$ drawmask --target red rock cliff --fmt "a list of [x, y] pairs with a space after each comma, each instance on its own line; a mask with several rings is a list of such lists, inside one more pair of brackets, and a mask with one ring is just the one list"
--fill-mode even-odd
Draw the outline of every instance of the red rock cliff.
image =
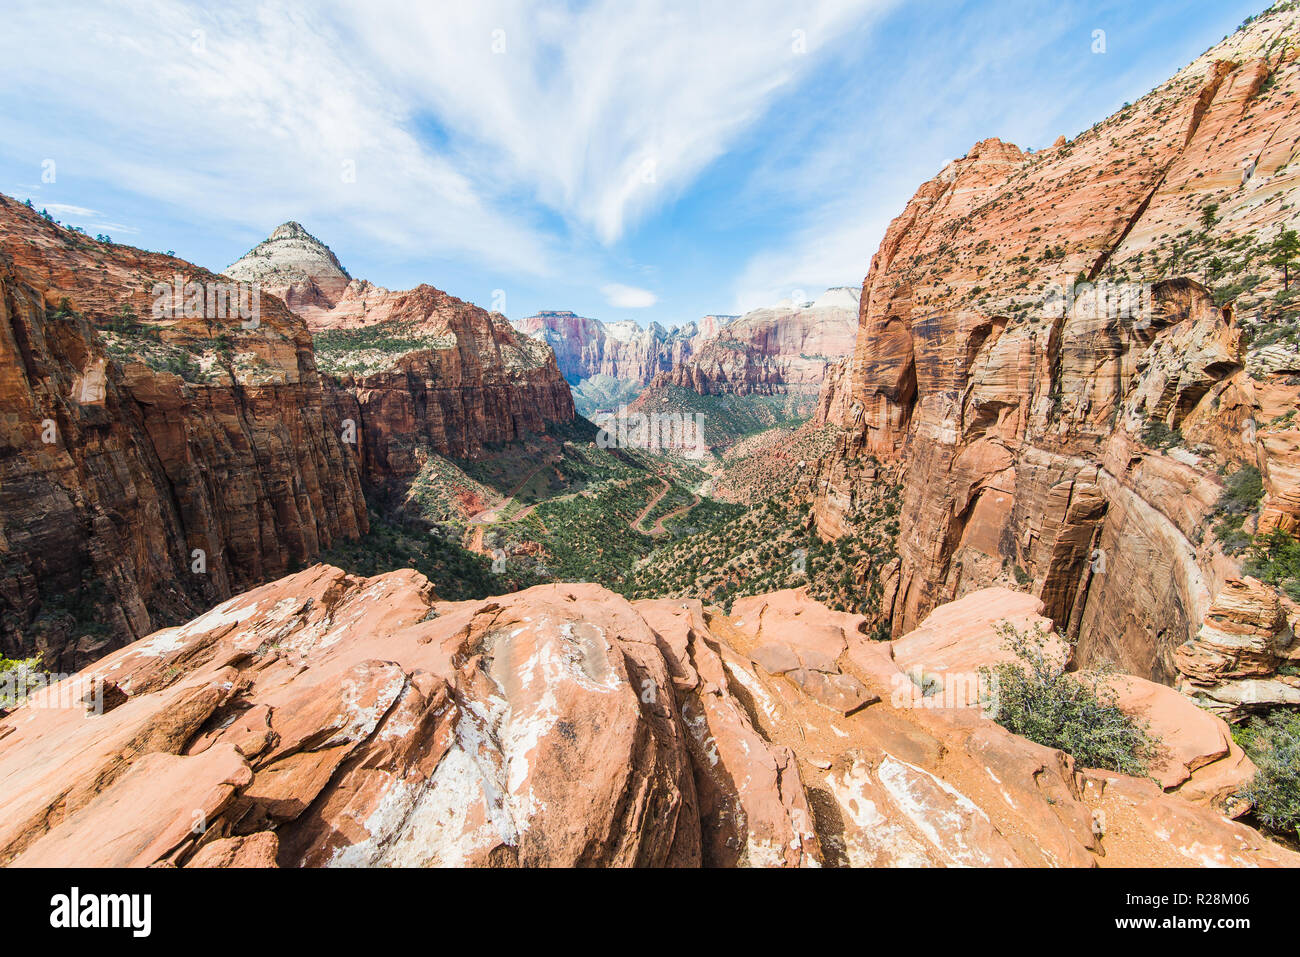
[[301, 315], [315, 336], [318, 362], [337, 392], [332, 400], [341, 419], [354, 421], [366, 479], [373, 486], [415, 475], [428, 451], [462, 457], [477, 455], [487, 443], [510, 441], [574, 419], [573, 398], [548, 345], [514, 330], [506, 319], [425, 284], [408, 291], [391, 291], [365, 281], [349, 279], [330, 251], [295, 224], [287, 224], [225, 272], [234, 279], [262, 278]]
[[[1299, 13], [1263, 15], [1146, 97], [1072, 140], [1034, 154], [994, 139], [981, 142], [922, 187], [887, 231], [863, 285], [857, 345], [851, 362], [828, 380], [819, 415], [851, 430], [836, 456], [822, 465], [817, 510], [822, 529], [833, 529], [868, 456], [901, 463], [905, 485], [892, 618], [896, 634], [911, 629], [936, 605], [976, 588], [1025, 574], [1055, 620], [1081, 638], [1081, 659], [1111, 656], [1127, 671], [1168, 682], [1178, 673], [1173, 651], [1192, 637], [1237, 567], [1205, 540], [1207, 517], [1222, 490], [1221, 471], [1252, 463], [1262, 470], [1266, 491], [1260, 525], [1296, 529], [1300, 513], [1297, 424], [1283, 415], [1300, 393], [1294, 345], [1277, 338], [1295, 319], [1275, 298], [1283, 277], [1265, 265], [1267, 243], [1297, 222], [1300, 69], [1288, 51]], [[1085, 291], [1062, 307], [1049, 290], [1069, 288], [1079, 279], [1145, 292], [1150, 308], [1137, 317], [1089, 301]]]
[[245, 330], [240, 319], [152, 319], [153, 286], [179, 274], [198, 283], [221, 279], [182, 260], [118, 245], [102, 244], [55, 225], [6, 197], [0, 197], [0, 631], [0, 652], [12, 657], [39, 653], [52, 670], [74, 669], [127, 641], [190, 616], [225, 597], [307, 563], [339, 536], [356, 536], [367, 528], [358, 469], [315, 369], [310, 336], [302, 322], [271, 296], [261, 298], [259, 327]]
[[565, 311], [548, 311], [514, 322], [513, 326], [520, 332], [546, 342], [555, 353], [560, 370], [568, 380], [575, 383], [599, 375], [645, 386], [658, 374], [673, 368], [689, 359], [706, 339], [731, 317], [710, 317], [668, 331], [655, 322], [644, 328], [632, 321], [606, 323]]
[[853, 352], [856, 328], [857, 290], [839, 288], [829, 290], [811, 304], [787, 304], [754, 310], [721, 328], [716, 335], [701, 343], [688, 359], [655, 377], [654, 387], [679, 386], [703, 394], [782, 394], [798, 392], [815, 393], [836, 361]]

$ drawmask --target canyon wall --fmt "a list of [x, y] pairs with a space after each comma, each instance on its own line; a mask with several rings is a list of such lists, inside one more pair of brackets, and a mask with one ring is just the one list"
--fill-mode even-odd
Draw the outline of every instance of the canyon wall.
[[472, 458], [490, 444], [510, 441], [574, 419], [573, 398], [548, 345], [514, 330], [506, 319], [427, 285], [395, 292], [346, 275], [332, 252], [294, 222], [279, 226], [270, 238], [224, 272], [232, 278], [268, 283], [267, 290], [284, 298], [314, 333], [318, 364], [337, 395], [331, 399], [341, 419], [354, 423], [366, 482], [372, 488], [415, 476], [429, 453]]
[[815, 394], [831, 363], [852, 353], [856, 335], [858, 289], [839, 287], [828, 290], [812, 302], [782, 304], [750, 311], [742, 316], [711, 315], [668, 331], [655, 322], [644, 328], [632, 321], [607, 323], [566, 312], [544, 312], [513, 323], [518, 330], [548, 343], [556, 354], [560, 370], [577, 391], [587, 412], [617, 406], [648, 388], [652, 391], [678, 386], [705, 395], [778, 395], [793, 392]]
[[1282, 229], [1297, 226], [1300, 73], [1293, 54], [1297, 12], [1285, 10], [1260, 17], [1142, 99], [1075, 138], [1034, 153], [994, 139], [983, 141], [923, 186], [889, 227], [864, 281], [855, 354], [826, 378], [817, 415], [849, 430], [835, 455], [821, 464], [814, 483], [819, 527], [831, 538], [870, 462], [891, 463], [903, 481], [903, 506], [891, 614], [895, 634], [911, 629], [937, 605], [994, 582], [1028, 588], [1044, 599], [1048, 615], [1079, 641], [1081, 663], [1111, 657], [1125, 670], [1169, 683], [1179, 674], [1174, 651], [1196, 637], [1215, 598], [1240, 571], [1206, 532], [1226, 472], [1254, 464], [1265, 477], [1260, 528], [1297, 529], [1297, 425], [1285, 412], [1300, 397], [1294, 312], [1266, 247]]
[[[1247, 807], [1232, 795], [1255, 771], [1222, 722], [1170, 689], [1129, 677], [1116, 678], [1121, 708], [1147, 721], [1169, 748], [1145, 778], [1088, 769], [1064, 753], [1016, 736], [988, 718], [958, 680], [980, 664], [1000, 661], [996, 622], [1042, 623], [1040, 601], [994, 588], [940, 609], [916, 632], [892, 643], [868, 640], [860, 616], [830, 611], [798, 590], [741, 599], [730, 616], [684, 599], [629, 601], [594, 584], [548, 584], [485, 601], [441, 602], [427, 580], [408, 568], [365, 580], [321, 564], [226, 602], [191, 623], [161, 632], [111, 654], [96, 669], [34, 691], [28, 702], [0, 721], [0, 864], [22, 866], [328, 867], [411, 866], [919, 867], [924, 866], [1297, 866], [1300, 856], [1235, 820]], [[939, 655], [951, 668], [928, 676], [946, 690], [927, 699], [907, 673]]]
[[36, 654], [54, 671], [77, 668], [127, 641], [186, 618], [239, 591], [299, 568], [340, 537], [356, 537], [368, 527], [357, 464], [314, 366], [310, 337], [302, 322], [277, 300], [262, 296], [257, 328], [246, 329], [240, 318], [152, 318], [154, 283], [220, 281], [218, 277], [179, 259], [89, 239], [54, 224], [6, 197], [0, 197], [0, 622], [0, 653], [13, 658]]
[[653, 388], [675, 386], [689, 389], [703, 395], [816, 393], [834, 362], [852, 353], [857, 331], [858, 293], [855, 289], [833, 288], [811, 303], [779, 305], [750, 311], [699, 344], [691, 356], [654, 377]]
[[546, 311], [514, 322], [512, 326], [520, 332], [546, 342], [555, 353], [560, 370], [569, 381], [575, 384], [596, 376], [605, 376], [646, 387], [657, 373], [667, 371], [687, 360], [707, 338], [735, 317], [713, 316], [668, 331], [656, 322], [644, 327], [630, 320], [609, 323], [576, 315], [570, 311]]

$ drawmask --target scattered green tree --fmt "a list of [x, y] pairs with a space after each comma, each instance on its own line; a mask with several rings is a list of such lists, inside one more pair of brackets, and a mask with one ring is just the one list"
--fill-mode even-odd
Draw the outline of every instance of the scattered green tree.
[[1300, 712], [1274, 713], [1266, 719], [1255, 719], [1244, 733], [1235, 731], [1257, 768], [1256, 773], [1240, 795], [1253, 804], [1256, 818], [1268, 828], [1300, 838]]
[[1219, 220], [1217, 213], [1219, 208], [1219, 204], [1215, 202], [1210, 202], [1202, 209], [1201, 218], [1201, 223], [1204, 231], [1208, 232]]
[[1287, 532], [1279, 528], [1275, 528], [1268, 532], [1254, 537], [1251, 547], [1250, 558], [1245, 562], [1244, 571], [1268, 584], [1281, 588], [1294, 600], [1300, 601], [1300, 543]]
[[1268, 264], [1283, 271], [1284, 289], [1289, 289], [1289, 272], [1300, 264], [1300, 233], [1293, 229], [1287, 229], [1282, 231], [1274, 241], [1271, 247], [1272, 254], [1268, 260]]

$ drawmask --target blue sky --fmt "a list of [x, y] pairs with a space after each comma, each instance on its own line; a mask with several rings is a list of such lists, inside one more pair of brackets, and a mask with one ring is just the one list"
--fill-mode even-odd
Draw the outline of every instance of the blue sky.
[[[333, 249], [352, 274], [395, 289], [427, 282], [516, 319], [548, 307], [601, 318], [678, 323], [861, 281], [884, 230], [919, 185], [978, 140], [994, 136], [1034, 149], [1076, 134], [1164, 80], [1262, 8], [1261, 1], [867, 0], [547, 3], [499, 0], [435, 3], [234, 3], [215, 13], [200, 3], [10, 1], [0, 42], [0, 191], [50, 209], [63, 222], [222, 270], [285, 220], [296, 219]], [[1105, 53], [1093, 53], [1096, 30], [1105, 31]]]

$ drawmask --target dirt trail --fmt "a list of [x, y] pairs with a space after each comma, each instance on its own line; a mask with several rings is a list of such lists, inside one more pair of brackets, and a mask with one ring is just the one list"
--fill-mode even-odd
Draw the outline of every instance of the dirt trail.
[[666, 534], [666, 530], [664, 526], [665, 521], [669, 519], [685, 513], [700, 503], [701, 499], [700, 495], [692, 493], [692, 501], [689, 503], [671, 511], [660, 517], [649, 534], [654, 536]]
[[[504, 497], [502, 501], [469, 517], [468, 522], [472, 525], [492, 524], [498, 521], [501, 512], [510, 505], [522, 489], [539, 473], [544, 469], [558, 463], [558, 459], [542, 462], [511, 490], [509, 494]], [[517, 520], [537, 506], [533, 505], [524, 509], [511, 520]]]
[[657, 476], [663, 484], [662, 488], [656, 496], [647, 504], [645, 509], [629, 524], [633, 531], [642, 532], [641, 525], [645, 518], [649, 513], [667, 493], [671, 486], [667, 480]]

